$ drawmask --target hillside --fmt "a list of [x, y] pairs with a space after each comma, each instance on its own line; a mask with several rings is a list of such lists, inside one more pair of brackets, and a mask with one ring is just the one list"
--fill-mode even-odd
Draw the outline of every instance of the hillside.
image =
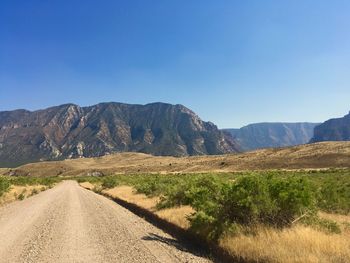
[[155, 103], [144, 105], [136, 105], [117, 103], [103, 103], [88, 107], [82, 107], [72, 104], [68, 104], [32, 112], [25, 110], [20, 110], [0, 112], [0, 167], [13, 167], [21, 164], [45, 160], [60, 160], [68, 158], [93, 157], [119, 152], [141, 152], [156, 155], [184, 156], [191, 155], [222, 154], [236, 151], [237, 147], [232, 139], [228, 138], [212, 123], [203, 121], [193, 112], [184, 106], [161, 103]]
[[288, 169], [306, 169], [339, 168], [350, 167], [350, 142], [324, 142], [284, 148], [258, 150], [246, 153], [211, 156], [173, 157], [155, 156], [139, 153], [120, 153], [97, 158], [86, 158], [48, 162], [44, 162], [29, 164], [13, 169], [2, 169], [3, 174], [12, 175], [43, 176], [53, 176], [58, 175], [65, 176], [88, 175], [95, 175], [119, 173], [168, 173], [191, 172], [227, 172], [247, 170]]
[[350, 139], [350, 111], [349, 114], [348, 114], [341, 118], [337, 118], [328, 120], [325, 122], [315, 127], [314, 134], [314, 135], [310, 141], [310, 142], [331, 141], [349, 141]]
[[261, 123], [251, 124], [243, 127], [239, 129], [224, 129], [225, 132], [229, 133], [242, 149], [246, 151], [264, 148], [270, 148], [291, 146], [303, 144], [307, 143], [312, 139], [314, 127], [319, 124], [315, 123], [309, 123], [306, 122], [302, 123]]

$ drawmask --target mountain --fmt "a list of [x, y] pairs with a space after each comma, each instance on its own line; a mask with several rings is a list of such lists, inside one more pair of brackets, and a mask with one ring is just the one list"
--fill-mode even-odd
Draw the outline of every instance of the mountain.
[[325, 122], [315, 127], [314, 134], [314, 135], [310, 141], [311, 142], [332, 141], [349, 141], [350, 139], [350, 111], [349, 114], [348, 114], [341, 118], [336, 118], [328, 120]]
[[137, 105], [117, 103], [103, 103], [83, 108], [74, 104], [67, 104], [36, 111], [19, 110], [0, 112], [0, 167], [10, 167], [41, 160], [59, 160], [67, 158], [88, 157], [95, 157], [117, 152], [123, 152], [130, 151], [148, 153], [156, 155], [166, 155], [179, 156], [213, 154], [220, 154], [238, 151], [232, 138], [228, 138], [212, 123], [203, 121], [193, 112], [184, 106], [161, 103], [155, 103], [144, 105]]
[[315, 123], [309, 123], [305, 122], [303, 123], [261, 123], [251, 124], [243, 127], [239, 129], [226, 129], [222, 130], [226, 133], [229, 133], [238, 144], [242, 150], [246, 151], [258, 149], [263, 148], [267, 148], [282, 147], [291, 146], [308, 143], [313, 134], [314, 127], [319, 124]]

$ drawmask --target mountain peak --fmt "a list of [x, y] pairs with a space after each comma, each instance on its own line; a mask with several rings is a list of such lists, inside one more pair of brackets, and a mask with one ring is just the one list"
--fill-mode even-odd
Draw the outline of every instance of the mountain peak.
[[348, 114], [343, 117], [339, 118], [330, 119], [321, 124], [316, 127], [315, 128], [314, 135], [310, 142], [333, 141], [349, 141], [350, 139], [350, 110]]
[[0, 166], [9, 166], [42, 160], [56, 160], [68, 158], [99, 156], [116, 152], [130, 151], [148, 153], [156, 155], [168, 155], [179, 156], [209, 154], [220, 154], [238, 151], [234, 141], [226, 139], [224, 135], [215, 125], [203, 121], [191, 110], [180, 104], [175, 105], [157, 102], [144, 105], [113, 102], [107, 102], [85, 107], [70, 103], [32, 112], [27, 111], [19, 112], [0, 112]]

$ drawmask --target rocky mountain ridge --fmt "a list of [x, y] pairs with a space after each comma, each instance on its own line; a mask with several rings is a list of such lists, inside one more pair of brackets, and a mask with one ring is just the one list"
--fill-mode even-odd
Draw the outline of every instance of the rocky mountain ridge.
[[293, 146], [308, 143], [312, 137], [314, 128], [318, 123], [299, 122], [301, 123], [260, 123], [250, 124], [239, 129], [224, 129], [223, 131], [230, 134], [235, 141], [239, 144], [242, 150], [247, 151], [264, 148], [271, 148]]
[[194, 112], [182, 105], [174, 105], [163, 103], [153, 103], [145, 105], [128, 104], [111, 102], [112, 103], [102, 103], [84, 108], [74, 104], [67, 104], [36, 111], [18, 110], [0, 112], [0, 167], [8, 167], [41, 160], [58, 160], [68, 158], [103, 156], [110, 153], [131, 151], [148, 153], [156, 155], [166, 155], [179, 156], [213, 154], [220, 154], [238, 151], [238, 147], [232, 139], [225, 136], [213, 123], [202, 121]]
[[343, 117], [339, 118], [336, 118], [328, 120], [321, 124], [316, 127], [315, 126], [314, 135], [310, 141], [310, 142], [333, 141], [350, 141], [350, 111], [348, 114]]

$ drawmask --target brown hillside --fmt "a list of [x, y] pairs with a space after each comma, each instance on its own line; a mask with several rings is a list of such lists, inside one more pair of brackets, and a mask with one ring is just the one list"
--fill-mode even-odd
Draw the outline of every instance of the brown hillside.
[[53, 176], [58, 175], [65, 176], [90, 175], [95, 172], [106, 174], [117, 173], [165, 173], [188, 172], [226, 172], [248, 170], [287, 169], [306, 169], [339, 168], [350, 167], [350, 142], [324, 142], [285, 148], [259, 150], [246, 153], [210, 156], [180, 157], [165, 157], [155, 156], [139, 153], [124, 153], [109, 155], [97, 158], [84, 158], [53, 162], [44, 162], [28, 164], [15, 169], [7, 169], [0, 171], [4, 174], [13, 175], [48, 176]]

